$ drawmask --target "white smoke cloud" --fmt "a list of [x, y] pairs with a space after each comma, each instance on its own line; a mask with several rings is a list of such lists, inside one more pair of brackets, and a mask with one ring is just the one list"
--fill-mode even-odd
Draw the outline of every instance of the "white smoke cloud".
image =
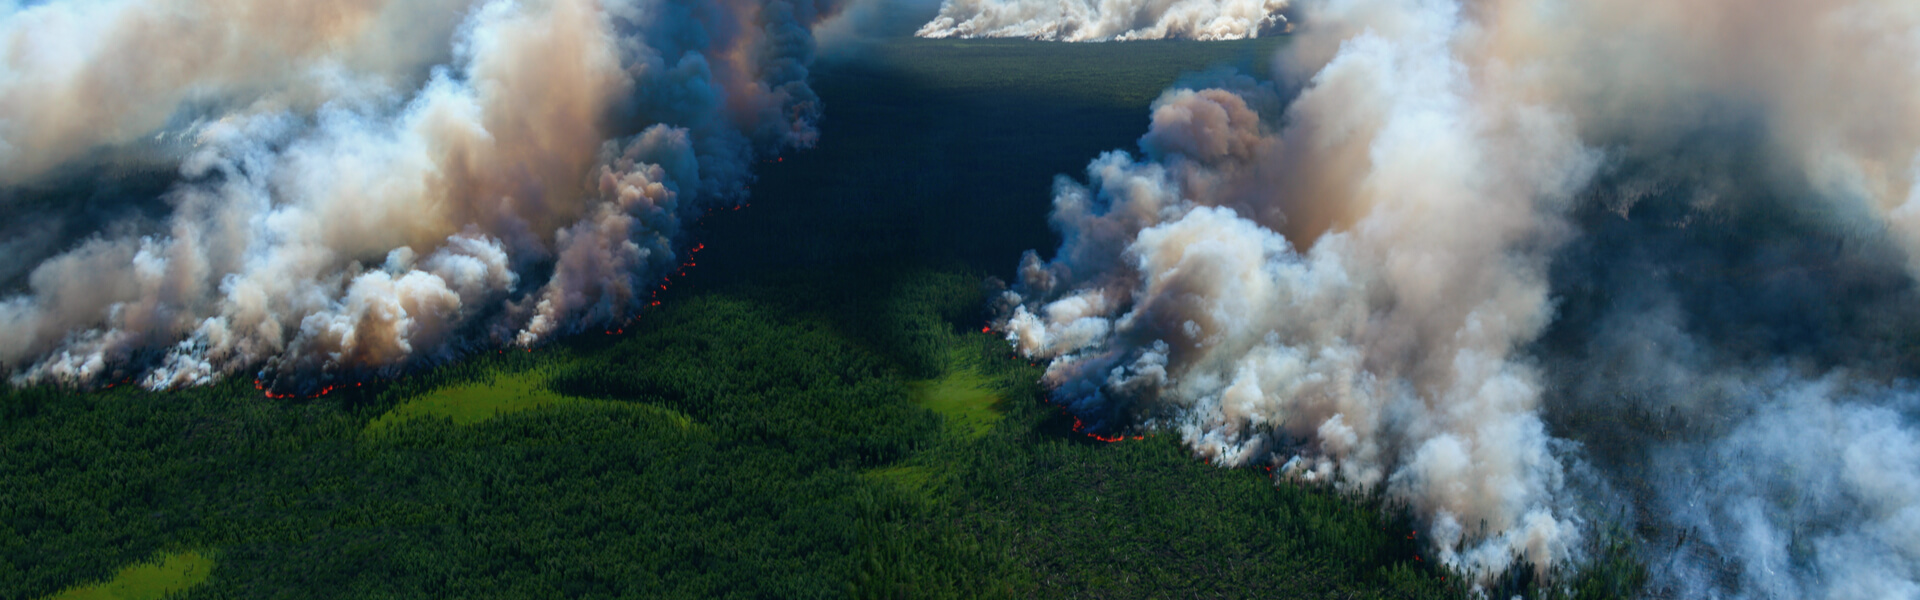
[[1904, 350], [1913, 323], [1914, 165], [1920, 149], [1920, 71], [1910, 63], [1920, 37], [1920, 9], [1895, 1], [1745, 3], [1704, 0], [1648, 5], [1556, 0], [1330, 0], [1305, 7], [1313, 22], [1287, 50], [1285, 79], [1306, 81], [1279, 118], [1275, 90], [1243, 79], [1169, 91], [1156, 102], [1139, 159], [1116, 151], [1092, 161], [1087, 184], [1057, 182], [1052, 220], [1064, 243], [1049, 261], [1029, 252], [999, 328], [1021, 353], [1047, 361], [1053, 396], [1099, 433], [1140, 426], [1177, 430], [1198, 454], [1230, 466], [1271, 461], [1283, 477], [1384, 491], [1411, 504], [1433, 549], [1449, 565], [1490, 576], [1524, 559], [1540, 566], [1580, 560], [1581, 542], [1601, 519], [1643, 520], [1662, 535], [1648, 541], [1656, 585], [1679, 597], [1913, 597], [1920, 584], [1920, 556], [1914, 550], [1916, 412]]
[[[813, 50], [805, 28], [832, 6], [710, 2], [700, 11], [675, 12], [650, 1], [492, 0], [476, 6], [446, 41], [452, 63], [435, 69], [415, 90], [333, 98], [311, 110], [259, 101], [190, 128], [194, 145], [180, 166], [185, 182], [168, 194], [174, 209], [162, 232], [139, 237], [102, 235], [33, 269], [26, 293], [0, 302], [0, 360], [20, 382], [88, 382], [136, 375], [153, 388], [205, 383], [225, 373], [256, 367], [305, 387], [315, 374], [392, 369], [417, 361], [443, 359], [474, 344], [533, 344], [580, 328], [620, 323], [639, 312], [651, 281], [672, 270], [680, 220], [697, 202], [739, 199], [755, 153], [812, 143], [813, 98], [804, 77]], [[644, 33], [693, 29], [694, 25], [736, 28], [685, 47]], [[522, 273], [547, 264], [553, 271], [544, 281], [526, 281]], [[218, 23], [256, 36], [252, 21]], [[143, 15], [166, 7], [114, 6]], [[630, 138], [616, 137], [628, 126], [646, 129]], [[245, 83], [270, 87], [282, 83], [269, 78]], [[404, 24], [362, 24], [375, 30]]]
[[[1502, 82], [1478, 78], [1452, 52], [1464, 28], [1458, 7], [1445, 1], [1397, 2], [1400, 21], [1350, 37], [1289, 109], [1295, 124], [1279, 128], [1251, 109], [1242, 94], [1222, 89], [1172, 90], [1155, 103], [1144, 163], [1114, 152], [1088, 168], [1094, 190], [1062, 182], [1052, 218], [1067, 240], [1050, 265], [1029, 257], [1022, 301], [1004, 327], [1026, 355], [1051, 359], [1047, 379], [1063, 395], [1095, 403], [1152, 401], [1140, 416], [1178, 429], [1198, 453], [1232, 466], [1279, 455], [1291, 476], [1361, 488], [1385, 486], [1432, 519], [1431, 534], [1445, 562], [1464, 568], [1502, 570], [1516, 554], [1546, 565], [1566, 559], [1579, 540], [1577, 517], [1558, 508], [1563, 476], [1539, 417], [1540, 375], [1513, 354], [1549, 320], [1544, 258], [1522, 250], [1557, 236], [1555, 216], [1596, 166], [1596, 156], [1576, 140], [1568, 117], [1514, 100]], [[1349, 225], [1316, 238], [1302, 251], [1282, 233], [1289, 203], [1319, 205]], [[1298, 197], [1272, 193], [1262, 183], [1289, 171], [1317, 174]], [[1119, 426], [1128, 415], [1109, 413], [1096, 426]]]
[[15, 183], [70, 161], [99, 146], [133, 143], [164, 129], [172, 119], [220, 107], [241, 108], [261, 101], [271, 105], [312, 107], [333, 98], [361, 96], [417, 83], [430, 65], [446, 60], [446, 39], [473, 0], [430, 0], [422, 3], [363, 0], [298, 4], [252, 0], [72, 0], [25, 5], [0, 3], [0, 127], [0, 183]]
[[1266, 31], [1288, 27], [1283, 11], [1288, 7], [1288, 0], [1184, 0], [1162, 1], [1136, 0], [1115, 1], [1063, 0], [943, 0], [938, 15], [919, 29], [915, 35], [931, 38], [1015, 37], [1072, 42], [1168, 39], [1228, 40], [1254, 38]]
[[628, 144], [617, 156], [612, 153], [617, 148], [609, 143], [598, 174], [599, 197], [604, 200], [591, 215], [558, 234], [558, 254], [554, 275], [541, 291], [531, 319], [514, 341], [528, 346], [564, 328], [585, 313], [588, 322], [613, 322], [627, 315], [648, 282], [642, 275], [671, 269], [671, 240], [668, 233], [677, 229], [678, 189], [693, 190], [695, 160], [685, 130], [654, 126]]
[[1920, 534], [1920, 434], [1910, 424], [1920, 404], [1912, 391], [1849, 383], [1843, 374], [1809, 380], [1778, 371], [1746, 374], [1737, 401], [1754, 414], [1738, 419], [1727, 432], [1708, 441], [1665, 444], [1654, 450], [1651, 470], [1666, 489], [1657, 506], [1671, 527], [1685, 532], [1654, 565], [1682, 597], [1704, 597], [1722, 594], [1715, 584], [1733, 574], [1742, 597], [1909, 598], [1919, 594]]

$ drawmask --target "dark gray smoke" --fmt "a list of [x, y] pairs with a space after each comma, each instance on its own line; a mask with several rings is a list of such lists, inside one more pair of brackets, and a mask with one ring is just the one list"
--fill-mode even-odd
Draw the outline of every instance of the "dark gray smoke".
[[1731, 594], [1753, 597], [1910, 597], [1915, 593], [1913, 528], [1920, 525], [1920, 459], [1914, 420], [1920, 405], [1908, 379], [1919, 365], [1910, 343], [1920, 331], [1920, 303], [1902, 246], [1874, 217], [1830, 205], [1801, 178], [1782, 168], [1753, 138], [1754, 122], [1742, 119], [1692, 131], [1695, 150], [1657, 160], [1626, 153], [1594, 183], [1595, 197], [1575, 215], [1584, 234], [1556, 255], [1553, 273], [1560, 317], [1534, 348], [1557, 382], [1545, 409], [1555, 429], [1584, 443], [1591, 461], [1614, 474], [1621, 490], [1641, 510], [1659, 581], [1678, 598]]
[[1198, 453], [1229, 465], [1268, 463], [1283, 477], [1382, 490], [1413, 505], [1443, 562], [1488, 577], [1525, 559], [1541, 566], [1576, 562], [1595, 525], [1622, 519], [1646, 538], [1659, 594], [1677, 597], [1917, 597], [1920, 586], [1920, 406], [1911, 383], [1920, 313], [1914, 289], [1916, 159], [1920, 159], [1920, 9], [1895, 1], [1759, 2], [1696, 0], [1645, 5], [1573, 0], [1328, 0], [1303, 7], [1312, 23], [1288, 50], [1277, 80], [1305, 82], [1295, 97], [1249, 79], [1182, 86], [1160, 97], [1139, 156], [1111, 152], [1090, 164], [1087, 182], [1057, 182], [1052, 219], [1064, 243], [1050, 259], [1027, 256], [1000, 327], [1023, 354], [1048, 360], [1053, 395], [1099, 432], [1154, 426], [1179, 430]]
[[[0, 30], [12, 55], [0, 87], [5, 148], [34, 150], [0, 155], [0, 172], [28, 179], [64, 161], [86, 166], [101, 147], [132, 144], [176, 153], [180, 182], [164, 193], [166, 216], [139, 228], [107, 230], [31, 267], [23, 293], [0, 300], [0, 362], [20, 382], [90, 382], [134, 375], [153, 388], [203, 383], [226, 372], [255, 369], [312, 382], [315, 375], [396, 368], [477, 345], [535, 344], [556, 334], [624, 322], [643, 308], [651, 282], [675, 268], [680, 222], [705, 206], [742, 199], [754, 157], [814, 143], [819, 103], [805, 81], [814, 50], [808, 28], [834, 10], [816, 2], [685, 0], [506, 0], [440, 5], [361, 2], [294, 12], [238, 0], [105, 0], [6, 8]], [[150, 27], [154, 19], [181, 21], [182, 28]]]

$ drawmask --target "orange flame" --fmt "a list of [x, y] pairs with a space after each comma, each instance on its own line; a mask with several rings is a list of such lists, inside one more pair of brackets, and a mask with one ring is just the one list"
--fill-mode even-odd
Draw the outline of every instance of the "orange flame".
[[1084, 422], [1077, 417], [1073, 417], [1075, 423], [1072, 427], [1072, 431], [1083, 434], [1097, 440], [1108, 443], [1112, 443], [1129, 440], [1139, 441], [1144, 439], [1145, 435], [1138, 435], [1128, 436], [1121, 434], [1110, 436], [1104, 436], [1099, 434], [1083, 432]]

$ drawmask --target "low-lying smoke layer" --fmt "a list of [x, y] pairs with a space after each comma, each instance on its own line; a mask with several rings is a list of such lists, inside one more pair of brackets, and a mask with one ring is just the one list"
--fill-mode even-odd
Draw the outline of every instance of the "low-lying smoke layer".
[[1056, 181], [1052, 221], [1064, 241], [1050, 260], [1028, 254], [997, 326], [1024, 355], [1048, 360], [1053, 397], [1102, 434], [1139, 426], [1177, 430], [1199, 454], [1226, 465], [1271, 464], [1280, 477], [1388, 492], [1423, 518], [1422, 533], [1445, 564], [1488, 577], [1527, 561], [1539, 567], [1578, 562], [1599, 525], [1636, 526], [1661, 593], [1689, 597], [1913, 597], [1920, 592], [1920, 428], [1910, 383], [1920, 319], [1913, 277], [1915, 172], [1920, 162], [1920, 73], [1909, 64], [1920, 38], [1920, 10], [1892, 1], [1742, 3], [1701, 0], [1646, 6], [1560, 0], [1330, 0], [1305, 7], [1313, 23], [1290, 47], [1281, 81], [1303, 81], [1298, 91], [1241, 78], [1182, 85], [1158, 99], [1138, 157], [1114, 151], [1092, 161], [1086, 182]]
[[[619, 324], [639, 313], [652, 282], [679, 265], [675, 243], [681, 222], [709, 206], [741, 199], [754, 156], [813, 143], [818, 102], [805, 83], [813, 48], [807, 28], [830, 8], [809, 3], [634, 0], [493, 0], [473, 6], [442, 43], [452, 58], [411, 88], [374, 86], [364, 93], [330, 96], [309, 110], [288, 102], [246, 101], [180, 130], [192, 144], [179, 165], [184, 182], [166, 193], [172, 212], [158, 233], [140, 236], [100, 235], [33, 268], [25, 294], [0, 300], [0, 362], [21, 382], [89, 382], [135, 376], [152, 388], [204, 383], [224, 373], [256, 368], [292, 387], [315, 387], [330, 374], [385, 370], [483, 345], [532, 345], [559, 333]], [[272, 11], [225, 13], [199, 3], [193, 6], [238, 49], [301, 26]], [[154, 86], [222, 93], [226, 77], [277, 94], [315, 81], [293, 72], [294, 83], [211, 67], [172, 73]], [[157, 126], [150, 116], [182, 110], [177, 97], [161, 94], [104, 112], [104, 122], [136, 131]], [[26, 73], [76, 89], [112, 78], [90, 62], [65, 71]], [[76, 149], [121, 142], [117, 132], [68, 140]], [[173, 14], [179, 6], [111, 5], [126, 14]], [[316, 43], [321, 61], [350, 66], [329, 44]], [[404, 22], [357, 24], [365, 30], [406, 29]], [[35, 40], [15, 37], [6, 46], [41, 51]], [[407, 16], [370, 10], [363, 21]], [[14, 20], [39, 16], [37, 7], [12, 12]], [[141, 69], [136, 57], [113, 70]]]
[[1066, 0], [943, 0], [938, 15], [919, 29], [916, 36], [931, 38], [1015, 37], [1072, 42], [1168, 39], [1229, 40], [1258, 37], [1264, 31], [1288, 27], [1282, 12], [1290, 0], [1134, 0], [1112, 1]]

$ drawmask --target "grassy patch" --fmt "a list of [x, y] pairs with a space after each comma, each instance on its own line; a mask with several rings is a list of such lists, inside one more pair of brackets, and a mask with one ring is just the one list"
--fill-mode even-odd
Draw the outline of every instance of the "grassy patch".
[[[559, 394], [547, 388], [548, 375], [542, 371], [531, 370], [514, 373], [501, 373], [486, 381], [450, 386], [400, 404], [368, 424], [367, 431], [372, 434], [385, 432], [402, 423], [419, 419], [447, 419], [458, 425], [472, 425], [497, 417], [534, 409], [579, 406], [617, 407], [626, 403], [578, 398]], [[682, 414], [672, 413], [683, 427], [690, 426], [690, 420]]]
[[980, 438], [1004, 417], [999, 407], [1003, 397], [992, 387], [993, 381], [973, 368], [961, 366], [949, 370], [939, 378], [917, 381], [909, 385], [916, 403], [943, 416], [949, 429], [969, 438]]
[[209, 576], [214, 565], [214, 559], [208, 554], [189, 551], [161, 555], [152, 560], [123, 568], [109, 581], [86, 586], [72, 588], [50, 597], [51, 600], [157, 600], [183, 591], [203, 583]]

